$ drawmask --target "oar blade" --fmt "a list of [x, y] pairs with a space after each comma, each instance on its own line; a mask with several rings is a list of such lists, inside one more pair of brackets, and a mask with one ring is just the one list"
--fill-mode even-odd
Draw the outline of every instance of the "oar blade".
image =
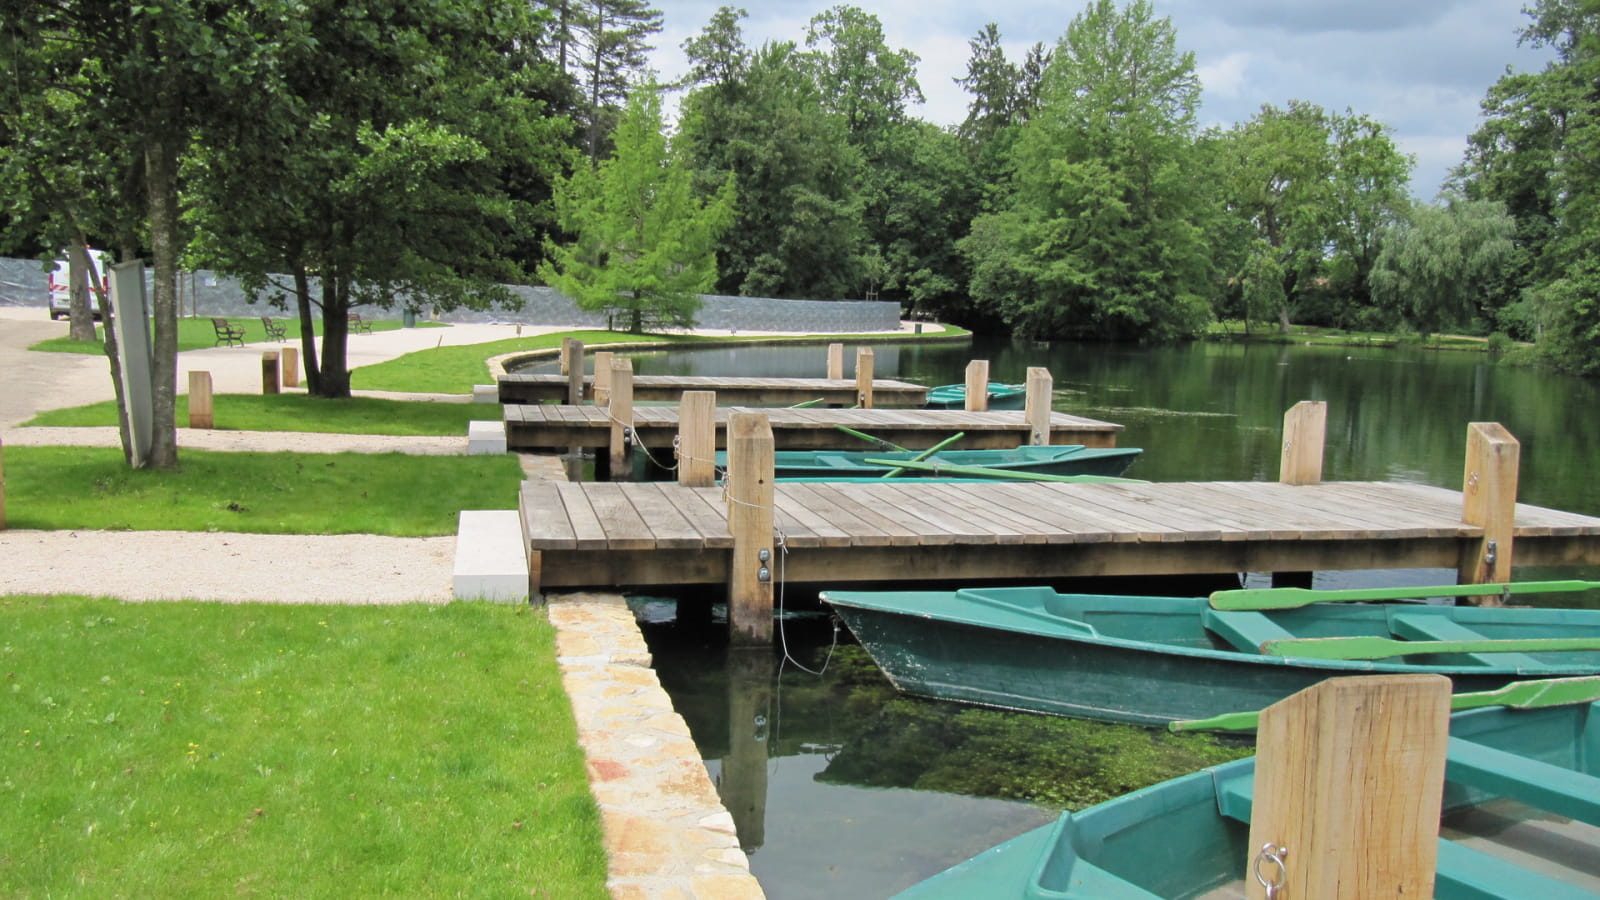
[[1467, 640], [1447, 641], [1411, 641], [1369, 636], [1298, 638], [1264, 641], [1259, 649], [1263, 655], [1328, 660], [1371, 660], [1413, 655], [1485, 654], [1498, 653], [1578, 652], [1600, 650], [1600, 638], [1571, 637]]
[[1397, 600], [1417, 600], [1435, 597], [1468, 597], [1577, 591], [1600, 587], [1600, 582], [1577, 580], [1559, 580], [1538, 582], [1471, 584], [1389, 588], [1318, 590], [1303, 588], [1250, 588], [1214, 592], [1210, 597], [1210, 604], [1214, 609], [1235, 611], [1291, 609], [1322, 602], [1373, 602]]

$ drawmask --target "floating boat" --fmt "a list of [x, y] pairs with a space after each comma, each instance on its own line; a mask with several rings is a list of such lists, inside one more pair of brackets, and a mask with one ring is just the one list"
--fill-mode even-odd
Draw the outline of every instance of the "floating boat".
[[[1206, 598], [1065, 594], [1043, 587], [1007, 587], [953, 591], [881, 592], [827, 591], [822, 594], [897, 688], [909, 694], [1009, 709], [1151, 725], [1264, 707], [1330, 676], [1375, 673], [1439, 673], [1450, 677], [1459, 691], [1497, 688], [1512, 680], [1600, 673], [1600, 611], [1413, 604], [1311, 604], [1291, 609], [1215, 609]], [[1442, 596], [1453, 592], [1447, 587], [1424, 589]]]
[[[1019, 410], [1025, 408], [1026, 390], [1025, 385], [990, 382], [987, 386], [988, 400], [988, 410]], [[966, 384], [953, 384], [929, 388], [926, 407], [932, 409], [964, 409], [966, 398]]]
[[[1089, 448], [1082, 445], [1052, 445], [986, 450], [942, 450], [926, 456], [918, 451], [819, 451], [799, 450], [775, 452], [775, 477], [782, 478], [878, 477], [898, 468], [903, 469], [897, 477], [923, 478], [972, 473], [948, 471], [946, 467], [1004, 472], [1070, 476], [1083, 475], [1121, 476], [1143, 451], [1138, 448]], [[718, 451], [716, 458], [718, 467], [726, 467], [726, 452]], [[896, 465], [911, 462], [915, 467]]]
[[[1600, 703], [1580, 703], [1534, 709], [1483, 708], [1452, 715], [1434, 894], [1435, 898], [1600, 898], [1600, 752]], [[967, 898], [1080, 900], [1244, 897], [1255, 758], [1239, 760], [1158, 784], [1074, 813], [986, 851], [897, 895], [896, 900]]]

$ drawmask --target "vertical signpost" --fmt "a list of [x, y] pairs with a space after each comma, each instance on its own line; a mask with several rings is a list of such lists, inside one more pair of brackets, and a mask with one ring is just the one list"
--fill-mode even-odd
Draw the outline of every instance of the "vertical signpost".
[[151, 375], [153, 356], [149, 323], [149, 312], [142, 261], [135, 260], [110, 266], [110, 296], [113, 313], [111, 323], [119, 349], [120, 369], [116, 374], [122, 385], [128, 416], [130, 464], [135, 468], [142, 468], [148, 459], [153, 440], [153, 385]]

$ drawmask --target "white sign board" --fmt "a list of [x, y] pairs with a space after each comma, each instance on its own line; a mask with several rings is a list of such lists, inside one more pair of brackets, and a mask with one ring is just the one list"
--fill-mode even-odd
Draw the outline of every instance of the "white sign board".
[[148, 458], [153, 438], [153, 386], [151, 376], [153, 354], [143, 261], [135, 260], [113, 265], [110, 271], [110, 296], [113, 313], [112, 324], [118, 348], [120, 371], [116, 374], [121, 383], [129, 421], [131, 465], [142, 469]]

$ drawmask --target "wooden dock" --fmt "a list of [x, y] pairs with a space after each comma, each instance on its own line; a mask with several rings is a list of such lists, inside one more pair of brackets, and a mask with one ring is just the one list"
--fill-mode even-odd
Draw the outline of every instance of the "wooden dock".
[[[823, 405], [850, 406], [858, 402], [858, 383], [853, 379], [807, 378], [777, 378], [633, 375], [632, 380], [633, 399], [637, 402], [678, 402], [685, 391], [715, 391], [720, 402], [733, 406], [787, 406], [820, 400]], [[498, 377], [498, 401], [503, 404], [521, 404], [566, 401], [571, 380], [568, 375], [511, 373]], [[896, 380], [874, 379], [871, 387], [875, 406], [920, 407], [926, 403], [928, 387]], [[585, 376], [585, 392], [592, 395], [595, 376]]]

